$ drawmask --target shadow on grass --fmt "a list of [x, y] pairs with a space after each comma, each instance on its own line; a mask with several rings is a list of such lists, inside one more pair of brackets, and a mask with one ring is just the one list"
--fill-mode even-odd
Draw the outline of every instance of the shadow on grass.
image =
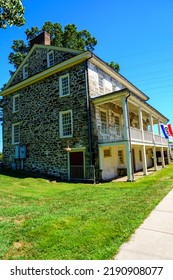
[[38, 173], [34, 172], [30, 172], [22, 170], [14, 170], [2, 168], [0, 170], [0, 175], [12, 177], [20, 179], [31, 178], [35, 178], [35, 179], [39, 178], [46, 179], [50, 181], [54, 181], [59, 182], [61, 181], [59, 177], [51, 175]]

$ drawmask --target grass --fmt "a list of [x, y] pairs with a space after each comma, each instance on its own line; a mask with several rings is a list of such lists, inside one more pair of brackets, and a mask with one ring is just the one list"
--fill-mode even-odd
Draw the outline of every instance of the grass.
[[135, 230], [143, 221], [164, 196], [173, 188], [173, 164], [159, 171], [132, 183], [124, 182], [112, 182], [94, 185], [88, 184], [61, 183], [39, 178], [16, 177], [5, 174], [0, 174], [0, 259], [24, 260], [27, 259], [43, 259], [48, 260], [53, 259], [84, 260], [99, 260], [112, 259], [123, 242], [127, 241]]

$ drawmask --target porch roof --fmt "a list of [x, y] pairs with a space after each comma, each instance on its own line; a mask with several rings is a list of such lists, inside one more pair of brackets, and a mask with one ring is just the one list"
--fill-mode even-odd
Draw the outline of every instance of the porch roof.
[[128, 95], [130, 100], [135, 107], [140, 107], [144, 110], [149, 114], [152, 114], [155, 118], [159, 118], [161, 122], [169, 122], [169, 119], [158, 111], [158, 110], [153, 107], [145, 101], [140, 98], [135, 93], [131, 92], [126, 88], [106, 94], [94, 97], [91, 98], [92, 101], [94, 105], [100, 105], [106, 103], [115, 101], [115, 100], [124, 97], [122, 96], [128, 97]]

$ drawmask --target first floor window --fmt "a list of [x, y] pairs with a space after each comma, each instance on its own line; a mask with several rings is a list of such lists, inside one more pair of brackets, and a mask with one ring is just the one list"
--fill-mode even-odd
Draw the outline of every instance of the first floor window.
[[20, 127], [19, 123], [15, 123], [17, 124], [13, 124], [12, 127], [12, 144], [19, 144], [20, 138]]
[[105, 149], [104, 152], [104, 158], [109, 157], [111, 157], [111, 150], [109, 149]]
[[123, 150], [118, 150], [118, 164], [124, 164], [124, 157]]
[[64, 111], [60, 112], [60, 136], [61, 138], [66, 137], [72, 137], [73, 132], [72, 119], [72, 110], [67, 110], [69, 111]]
[[139, 150], [139, 160], [142, 161], [142, 152], [143, 151]]

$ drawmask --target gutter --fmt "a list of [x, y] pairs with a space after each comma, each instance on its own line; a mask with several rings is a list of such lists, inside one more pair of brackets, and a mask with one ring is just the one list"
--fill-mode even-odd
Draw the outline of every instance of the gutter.
[[91, 113], [90, 109], [89, 94], [89, 86], [88, 71], [87, 72], [88, 68], [88, 64], [87, 63], [89, 59], [93, 56], [91, 52], [91, 56], [85, 61], [85, 77], [86, 91], [86, 95], [87, 109], [88, 125], [88, 138], [89, 148], [90, 160], [90, 164], [91, 166], [93, 162], [92, 161], [92, 144], [91, 140], [92, 136], [91, 123]]

